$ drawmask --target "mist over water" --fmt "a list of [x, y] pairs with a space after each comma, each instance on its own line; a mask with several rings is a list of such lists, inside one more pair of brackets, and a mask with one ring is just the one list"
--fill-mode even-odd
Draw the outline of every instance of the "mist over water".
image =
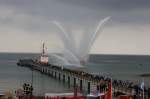
[[[61, 56], [58, 58], [63, 57], [64, 62], [63, 63], [68, 63], [64, 65], [72, 65], [72, 64], [77, 65], [83, 65], [87, 63], [89, 56], [89, 52], [94, 42], [97, 38], [103, 29], [105, 24], [110, 18], [111, 17], [107, 17], [102, 20], [101, 20], [93, 33], [84, 33], [82, 38], [78, 41], [80, 41], [79, 44], [76, 44], [75, 38], [72, 33], [67, 32], [63, 26], [57, 21], [53, 21], [53, 23], [57, 26], [60, 31], [58, 36], [62, 38], [61, 39], [63, 43], [64, 47], [63, 56]], [[63, 65], [65, 64], [61, 64]], [[78, 45], [80, 46], [77, 46]], [[69, 62], [66, 62], [67, 61]]]
[[48, 54], [49, 58], [49, 62], [54, 65], [59, 65], [57, 66], [65, 65], [69, 65], [68, 61], [63, 57], [59, 56], [61, 55], [53, 54]]

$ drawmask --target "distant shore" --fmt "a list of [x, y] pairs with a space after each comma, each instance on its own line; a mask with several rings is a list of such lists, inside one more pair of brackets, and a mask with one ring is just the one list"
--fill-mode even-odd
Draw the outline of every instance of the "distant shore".
[[150, 77], [150, 73], [145, 74], [147, 73], [143, 74], [141, 74], [138, 76], [145, 77]]

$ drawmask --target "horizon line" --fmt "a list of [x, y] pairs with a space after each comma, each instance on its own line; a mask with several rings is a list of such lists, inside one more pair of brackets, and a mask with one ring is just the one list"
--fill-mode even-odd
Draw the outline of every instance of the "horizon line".
[[[123, 54], [111, 53], [91, 53], [88, 55], [116, 55], [129, 56], [150, 56], [150, 54], [127, 54], [121, 53]], [[5, 52], [1, 51], [3, 52], [0, 51], [0, 54], [40, 54], [42, 52]], [[62, 54], [58, 52], [56, 52], [54, 53], [53, 51], [53, 54]], [[49, 54], [50, 54], [50, 53], [49, 52]]]

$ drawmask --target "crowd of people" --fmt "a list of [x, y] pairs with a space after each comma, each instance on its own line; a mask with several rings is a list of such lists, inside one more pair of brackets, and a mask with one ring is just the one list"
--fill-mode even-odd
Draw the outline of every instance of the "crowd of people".
[[[125, 80], [120, 80], [112, 79], [108, 77], [103, 76], [95, 75], [79, 70], [73, 70], [65, 68], [63, 68], [63, 70], [64, 72], [75, 76], [79, 78], [84, 79], [95, 82], [99, 82], [99, 85], [97, 87], [98, 90], [100, 90], [100, 92], [103, 92], [108, 90], [108, 83], [111, 82], [112, 82], [112, 84], [115, 91], [116, 89], [115, 96], [116, 94], [117, 93], [124, 94], [128, 93], [126, 91], [130, 92], [132, 95], [141, 96], [142, 93], [143, 95], [143, 89], [141, 88], [141, 84], [136, 82], [135, 84], [133, 81], [129, 80], [123, 81]], [[144, 91], [147, 96], [150, 99], [150, 87], [148, 87], [144, 86]], [[51, 68], [58, 70], [62, 70], [62, 68], [57, 66], [51, 65]], [[123, 93], [124, 92], [126, 93]]]

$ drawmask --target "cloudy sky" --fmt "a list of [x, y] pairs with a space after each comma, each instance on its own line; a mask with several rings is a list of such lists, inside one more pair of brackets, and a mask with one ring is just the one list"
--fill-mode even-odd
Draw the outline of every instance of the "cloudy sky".
[[108, 16], [111, 16], [111, 19], [107, 23], [104, 28], [102, 32], [95, 42], [91, 49], [90, 53], [109, 54], [131, 54], [150, 55], [150, 43], [149, 45], [150, 39], [150, 0], [0, 0], [0, 52], [40, 52], [42, 42], [45, 42], [49, 51], [51, 52], [55, 51], [59, 51], [63, 46], [61, 42], [60, 38], [57, 33], [60, 32], [52, 22], [56, 20], [63, 24], [63, 25], [69, 32], [73, 33], [77, 41], [81, 37], [77, 37], [84, 33], [93, 32], [99, 21], [100, 20]]

